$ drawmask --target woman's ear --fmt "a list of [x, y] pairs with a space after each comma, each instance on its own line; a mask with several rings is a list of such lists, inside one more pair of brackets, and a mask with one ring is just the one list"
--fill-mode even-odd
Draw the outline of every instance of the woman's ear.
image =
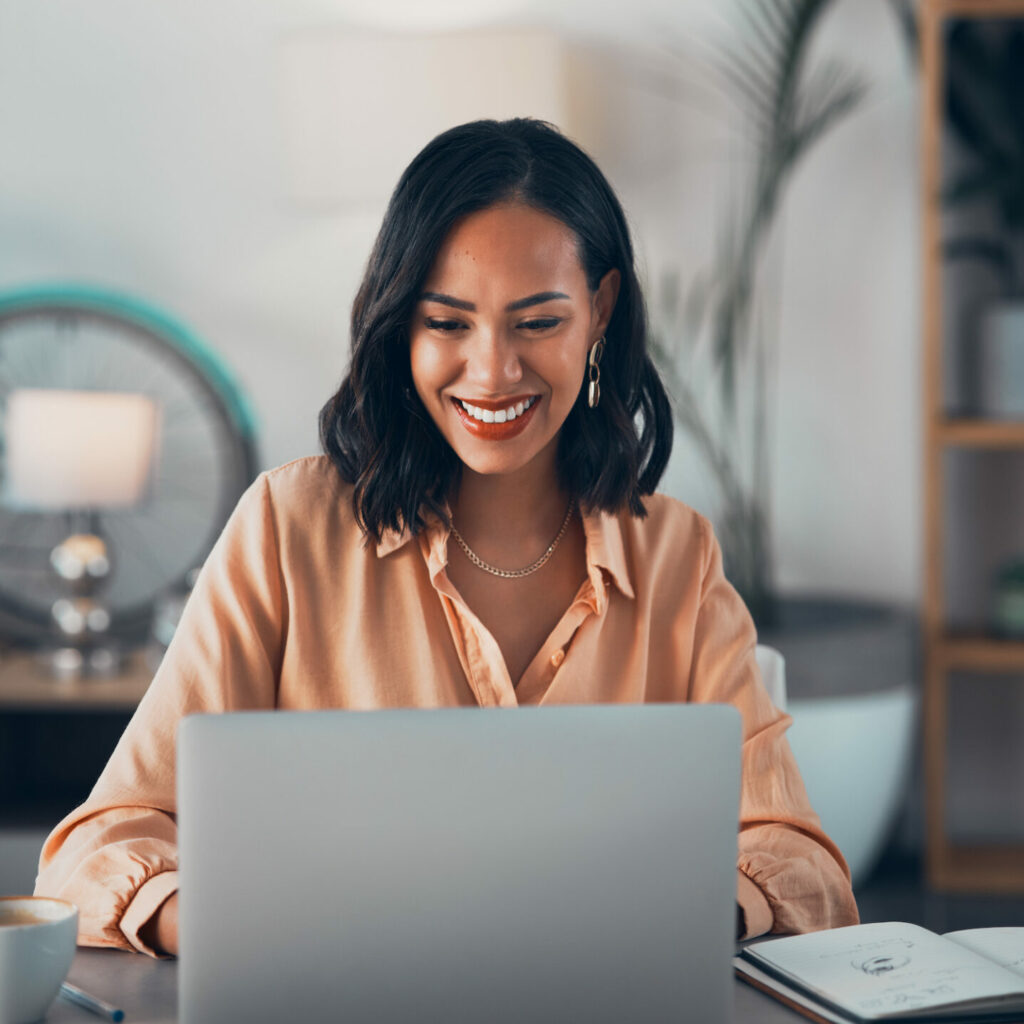
[[595, 341], [604, 335], [611, 318], [620, 288], [621, 276], [618, 268], [611, 268], [602, 278], [597, 289], [593, 294], [592, 307], [593, 337]]

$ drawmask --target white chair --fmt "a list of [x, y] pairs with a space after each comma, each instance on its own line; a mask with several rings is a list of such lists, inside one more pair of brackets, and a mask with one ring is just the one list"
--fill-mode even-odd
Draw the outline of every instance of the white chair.
[[773, 703], [781, 710], [786, 710], [787, 701], [785, 677], [785, 658], [777, 649], [763, 644], [758, 644], [755, 650], [756, 660], [761, 673], [763, 683]]
[[916, 695], [909, 684], [876, 693], [849, 695], [840, 694], [787, 701], [784, 656], [775, 648], [758, 644], [755, 654], [765, 687], [774, 704], [794, 718], [787, 735], [812, 805], [821, 818], [823, 827], [847, 859], [855, 886], [867, 878], [883, 849], [904, 800], [911, 761], [917, 709]]

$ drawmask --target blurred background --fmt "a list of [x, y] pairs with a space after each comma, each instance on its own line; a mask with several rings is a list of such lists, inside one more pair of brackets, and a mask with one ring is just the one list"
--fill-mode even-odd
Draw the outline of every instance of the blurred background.
[[158, 0], [0, 0], [0, 405], [3, 460], [0, 554], [0, 891], [30, 891], [38, 847], [49, 827], [85, 795], [150, 678], [196, 569], [241, 490], [257, 471], [318, 450], [315, 416], [346, 370], [348, 312], [391, 189], [408, 160], [441, 129], [478, 117], [541, 116], [591, 152], [618, 192], [632, 224], [660, 364], [676, 403], [677, 443], [661, 488], [711, 516], [764, 642], [781, 652], [792, 743], [823, 821], [850, 859], [866, 916], [900, 917], [936, 927], [1019, 922], [1024, 873], [1024, 707], [1014, 674], [1024, 672], [1020, 505], [1024, 446], [1024, 342], [1012, 268], [1023, 210], [1003, 184], [1024, 151], [1024, 127], [1011, 102], [1017, 23], [979, 3], [916, 4], [897, 0], [640, 0], [618, 5], [567, 0], [216, 0], [204, 4]]

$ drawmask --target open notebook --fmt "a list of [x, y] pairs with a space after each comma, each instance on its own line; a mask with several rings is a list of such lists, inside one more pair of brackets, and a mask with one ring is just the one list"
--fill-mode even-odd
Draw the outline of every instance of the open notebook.
[[861, 925], [759, 942], [743, 949], [733, 964], [740, 977], [814, 1019], [827, 1022], [871, 1021], [1024, 1021], [1024, 927], [980, 929], [952, 932], [942, 936], [912, 924], [889, 922]]

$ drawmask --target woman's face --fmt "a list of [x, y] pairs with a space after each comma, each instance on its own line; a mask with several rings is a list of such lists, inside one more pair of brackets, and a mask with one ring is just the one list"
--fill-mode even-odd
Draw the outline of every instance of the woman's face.
[[603, 335], [614, 305], [619, 283], [618, 270], [610, 270], [594, 293], [589, 290], [573, 232], [559, 220], [522, 203], [502, 203], [468, 216], [454, 226], [439, 251], [414, 311], [411, 329], [411, 372], [416, 391], [437, 426], [467, 468], [482, 474], [505, 474], [524, 468], [539, 458], [554, 473], [558, 433], [580, 392], [589, 348]]

